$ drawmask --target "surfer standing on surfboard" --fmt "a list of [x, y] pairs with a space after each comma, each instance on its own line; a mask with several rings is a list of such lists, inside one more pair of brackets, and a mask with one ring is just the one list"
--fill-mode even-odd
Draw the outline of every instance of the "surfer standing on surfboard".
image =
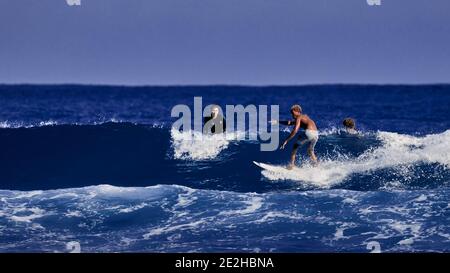
[[284, 149], [288, 142], [296, 135], [300, 128], [305, 130], [304, 134], [301, 134], [298, 138], [296, 143], [294, 144], [290, 159], [290, 163], [287, 168], [292, 169], [295, 163], [296, 154], [299, 147], [306, 143], [309, 143], [308, 153], [313, 163], [317, 165], [317, 158], [314, 151], [315, 146], [318, 140], [318, 131], [315, 122], [308, 116], [302, 113], [302, 109], [300, 105], [293, 105], [290, 110], [292, 116], [295, 120], [281, 121], [270, 121], [273, 123], [277, 122], [281, 124], [290, 126], [294, 126], [294, 128], [290, 134], [280, 147], [280, 149]]

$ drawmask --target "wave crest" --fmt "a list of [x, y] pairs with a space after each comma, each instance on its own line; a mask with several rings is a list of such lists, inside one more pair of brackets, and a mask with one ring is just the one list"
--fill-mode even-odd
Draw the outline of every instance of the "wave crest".
[[428, 164], [438, 164], [444, 166], [447, 170], [450, 166], [450, 129], [440, 134], [435, 134], [419, 137], [388, 132], [377, 132], [377, 138], [381, 141], [382, 145], [376, 148], [369, 149], [361, 155], [355, 158], [350, 158], [344, 155], [340, 155], [334, 159], [322, 159], [318, 166], [314, 167], [307, 163], [293, 170], [284, 170], [277, 172], [263, 171], [262, 174], [270, 180], [289, 180], [306, 182], [319, 187], [330, 187], [343, 181], [351, 175], [371, 172], [377, 170], [389, 168], [397, 169], [403, 166], [410, 166], [423, 163]]

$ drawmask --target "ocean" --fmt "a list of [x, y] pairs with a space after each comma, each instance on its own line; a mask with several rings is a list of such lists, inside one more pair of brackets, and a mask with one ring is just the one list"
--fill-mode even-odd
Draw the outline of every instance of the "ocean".
[[[298, 86], [184, 86], [138, 87], [71, 85], [0, 85], [0, 252], [450, 252], [450, 85], [320, 85]], [[315, 167], [309, 162], [304, 147], [298, 154], [300, 167], [292, 171], [273, 173], [259, 169], [253, 161], [283, 166], [287, 164], [293, 140], [286, 149], [269, 152], [260, 151], [260, 140], [239, 139], [207, 136], [200, 140], [191, 138], [191, 132], [172, 130], [172, 124], [177, 118], [171, 117], [171, 108], [178, 104], [194, 105], [194, 97], [202, 97], [204, 107], [208, 104], [280, 105], [280, 119], [288, 119], [290, 105], [298, 103], [317, 124], [320, 134], [316, 149], [320, 164]], [[347, 135], [340, 124], [345, 117], [353, 117], [357, 123], [358, 135]], [[279, 132], [281, 140], [288, 136], [289, 129], [281, 125]]]

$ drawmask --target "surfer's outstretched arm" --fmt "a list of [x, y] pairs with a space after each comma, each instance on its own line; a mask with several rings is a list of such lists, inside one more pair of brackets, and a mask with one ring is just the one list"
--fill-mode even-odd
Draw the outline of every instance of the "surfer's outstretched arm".
[[294, 128], [291, 132], [290, 134], [281, 146], [280, 149], [284, 149], [285, 145], [295, 136], [300, 128], [301, 123], [301, 119], [296, 119], [295, 123], [295, 127]]
[[296, 121], [294, 120], [288, 120], [286, 121], [279, 121], [279, 123], [284, 125], [291, 126], [295, 125], [296, 123]]
[[295, 120], [287, 120], [283, 121], [279, 120], [281, 121], [277, 120], [272, 120], [270, 121], [269, 122], [269, 123], [274, 125], [276, 124], [280, 124], [284, 125], [291, 126], [295, 125]]

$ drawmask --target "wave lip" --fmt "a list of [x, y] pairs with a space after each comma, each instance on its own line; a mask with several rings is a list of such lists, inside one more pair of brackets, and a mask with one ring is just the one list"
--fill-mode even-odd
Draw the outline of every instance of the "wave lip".
[[54, 126], [58, 125], [60, 124], [56, 121], [52, 120], [47, 120], [49, 121], [41, 121], [36, 123], [32, 123], [16, 122], [4, 121], [0, 121], [0, 128], [31, 128], [35, 127]]
[[171, 129], [171, 141], [175, 159], [186, 159], [199, 160], [212, 159], [217, 157], [220, 152], [228, 147], [229, 141], [224, 134], [205, 135], [200, 132], [189, 131], [185, 132], [181, 132], [175, 129]]
[[153, 128], [164, 128], [167, 126], [165, 122], [142, 123], [133, 122], [114, 118], [105, 119], [82, 121], [74, 121], [72, 122], [55, 120], [51, 119], [49, 120], [32, 122], [16, 121], [12, 121], [6, 120], [0, 121], [0, 129], [5, 129], [12, 128], [10, 129], [26, 128], [30, 128], [52, 126], [90, 126], [95, 125], [118, 124], [129, 124], [147, 126]]

